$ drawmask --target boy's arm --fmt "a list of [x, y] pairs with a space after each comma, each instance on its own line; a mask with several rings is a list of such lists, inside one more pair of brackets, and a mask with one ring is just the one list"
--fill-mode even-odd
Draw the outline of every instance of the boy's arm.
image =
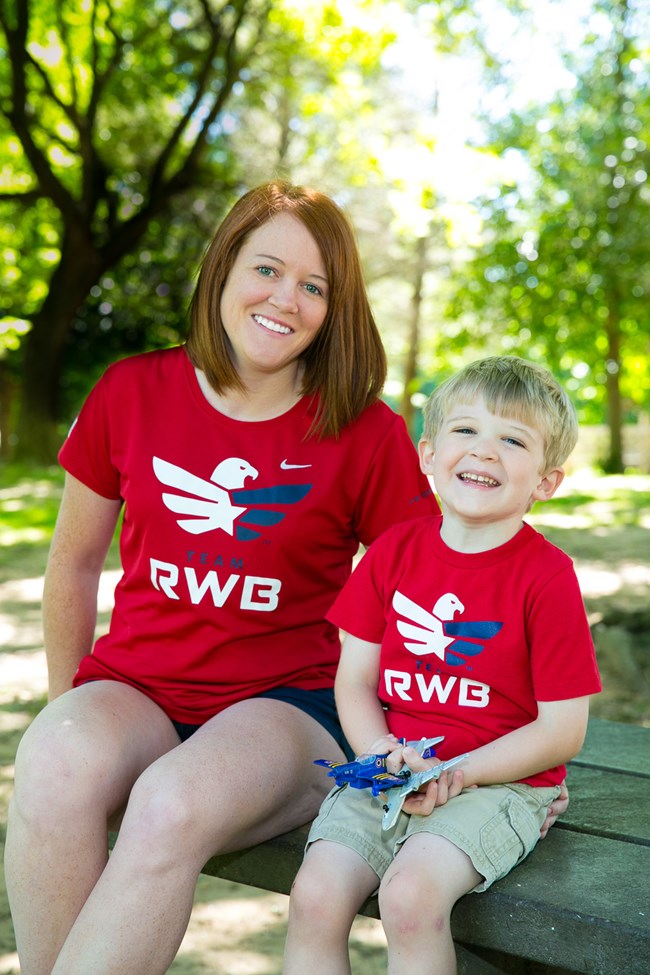
[[[586, 733], [589, 703], [588, 696], [560, 701], [538, 702], [538, 716], [534, 721], [472, 751], [450, 778], [450, 772], [438, 782], [430, 782], [424, 790], [407, 798], [404, 805], [404, 812], [428, 816], [436, 806], [442, 805], [458, 791], [457, 778], [461, 778], [465, 788], [517, 781], [549, 768], [566, 763], [580, 751]], [[405, 750], [405, 759], [416, 772], [433, 763]], [[564, 810], [567, 804], [566, 797], [560, 796]]]
[[545, 702], [538, 702], [538, 715], [535, 720], [471, 752], [462, 766], [466, 786], [496, 784], [516, 781], [565, 763], [577, 755], [581, 748], [586, 734], [589, 705], [589, 696], [564, 700]]
[[[348, 634], [344, 637], [335, 683], [336, 704], [343, 730], [355, 754], [359, 755], [377, 750], [380, 740], [389, 739], [389, 733], [383, 707], [378, 697], [380, 644], [369, 642]], [[392, 750], [386, 741], [385, 751]]]

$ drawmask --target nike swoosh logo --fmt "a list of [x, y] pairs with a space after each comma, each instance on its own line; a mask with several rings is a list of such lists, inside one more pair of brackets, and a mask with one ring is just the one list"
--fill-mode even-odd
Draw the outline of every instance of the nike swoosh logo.
[[312, 466], [311, 464], [290, 464], [286, 459], [281, 462], [280, 467], [284, 470], [299, 469], [308, 468]]

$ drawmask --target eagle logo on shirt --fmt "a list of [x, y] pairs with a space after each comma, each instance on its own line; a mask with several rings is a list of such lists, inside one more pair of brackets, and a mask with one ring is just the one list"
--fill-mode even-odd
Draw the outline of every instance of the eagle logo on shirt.
[[454, 593], [446, 593], [437, 600], [432, 612], [426, 610], [397, 590], [393, 597], [392, 605], [396, 612], [407, 619], [399, 619], [396, 624], [399, 632], [405, 639], [404, 647], [417, 656], [433, 654], [446, 663], [455, 666], [467, 663], [467, 658], [481, 654], [485, 647], [485, 643], [501, 630], [503, 623], [495, 621], [453, 621], [454, 613], [464, 613], [465, 607]]
[[261, 533], [258, 528], [272, 526], [282, 521], [286, 513], [275, 506], [295, 504], [307, 495], [311, 488], [311, 484], [276, 486], [245, 489], [246, 482], [256, 480], [259, 473], [251, 464], [241, 458], [231, 457], [220, 462], [207, 480], [158, 457], [153, 457], [154, 473], [161, 484], [174, 489], [175, 493], [163, 491], [162, 500], [169, 510], [181, 516], [176, 523], [185, 531], [196, 535], [220, 529], [241, 541], [257, 538]]

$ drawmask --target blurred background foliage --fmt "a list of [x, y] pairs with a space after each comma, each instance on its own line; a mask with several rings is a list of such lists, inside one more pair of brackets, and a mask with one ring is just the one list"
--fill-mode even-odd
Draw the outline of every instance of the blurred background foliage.
[[111, 360], [184, 341], [188, 300], [205, 245], [226, 208], [248, 187], [276, 175], [323, 189], [341, 202], [357, 228], [367, 279], [392, 369], [386, 395], [417, 435], [417, 407], [432, 385], [472, 358], [505, 350], [545, 363], [567, 384], [584, 424], [606, 426], [601, 462], [607, 472], [622, 472], [629, 464], [624, 441], [647, 429], [650, 409], [650, 236], [647, 231], [650, 202], [650, 7], [642, 0], [151, 0], [0, 0], [0, 458], [49, 464], [89, 387]]

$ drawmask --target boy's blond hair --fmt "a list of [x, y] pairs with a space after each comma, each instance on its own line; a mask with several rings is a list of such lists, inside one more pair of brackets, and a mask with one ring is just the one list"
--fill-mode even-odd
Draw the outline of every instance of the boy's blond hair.
[[460, 402], [473, 403], [478, 396], [483, 397], [488, 408], [493, 414], [511, 416], [540, 431], [544, 440], [544, 473], [561, 466], [574, 448], [578, 437], [578, 424], [575, 409], [568, 396], [551, 373], [547, 369], [516, 356], [493, 356], [472, 363], [434, 389], [424, 408], [424, 424], [423, 437], [433, 445], [442, 425], [454, 404]]

